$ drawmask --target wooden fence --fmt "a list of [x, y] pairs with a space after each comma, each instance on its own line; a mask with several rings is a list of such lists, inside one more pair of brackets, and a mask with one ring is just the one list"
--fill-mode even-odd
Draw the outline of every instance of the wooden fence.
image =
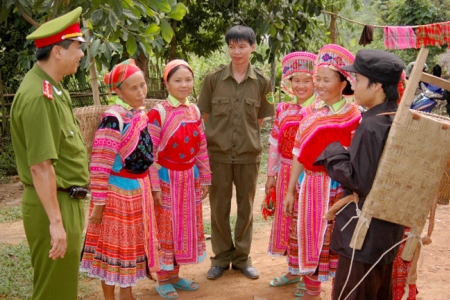
[[[89, 106], [94, 104], [90, 85], [81, 86], [76, 83], [71, 81], [66, 86], [70, 93], [74, 109], [75, 108]], [[1, 127], [1, 136], [9, 135], [9, 122], [11, 105], [15, 94], [6, 92], [6, 94], [2, 86], [0, 86], [1, 118], [0, 117]], [[159, 78], [150, 78], [148, 88], [147, 98], [158, 99], [165, 99], [167, 96], [167, 90], [162, 90], [161, 79]], [[100, 103], [107, 106], [109, 93], [108, 87], [102, 83], [99, 86]]]

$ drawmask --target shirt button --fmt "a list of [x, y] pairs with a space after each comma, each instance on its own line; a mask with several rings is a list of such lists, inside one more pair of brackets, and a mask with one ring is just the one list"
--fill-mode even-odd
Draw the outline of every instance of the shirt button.
[[73, 135], [73, 131], [70, 131], [70, 135]]

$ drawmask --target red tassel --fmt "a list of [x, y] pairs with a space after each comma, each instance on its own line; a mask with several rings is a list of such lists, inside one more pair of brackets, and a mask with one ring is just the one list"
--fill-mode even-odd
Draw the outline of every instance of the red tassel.
[[268, 216], [273, 216], [275, 208], [276, 200], [276, 192], [274, 187], [272, 187], [269, 193], [266, 197], [264, 201], [263, 200], [261, 206], [262, 214], [265, 220], [266, 220]]

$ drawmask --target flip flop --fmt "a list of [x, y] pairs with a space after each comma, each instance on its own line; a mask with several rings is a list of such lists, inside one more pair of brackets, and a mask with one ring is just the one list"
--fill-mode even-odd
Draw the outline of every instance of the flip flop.
[[167, 285], [158, 286], [160, 285], [155, 285], [155, 288], [158, 293], [162, 298], [167, 299], [174, 299], [178, 298], [178, 294], [177, 294], [173, 296], [168, 296], [167, 294], [171, 292], [175, 292], [176, 294], [176, 291], [172, 285], [173, 284], [165, 284]]
[[[175, 289], [177, 289], [189, 291], [194, 291], [198, 289], [198, 284], [192, 281], [182, 278], [180, 281], [175, 284], [172, 284]], [[192, 287], [192, 284], [194, 284], [194, 287]]]
[[295, 296], [299, 297], [303, 297], [305, 294], [306, 288], [305, 284], [303, 280], [301, 280], [298, 284], [296, 288], [295, 295]]
[[284, 275], [277, 277], [270, 281], [270, 285], [274, 287], [282, 286], [293, 283], [298, 282], [300, 281], [301, 277], [297, 277], [291, 280], [288, 280], [286, 276]]

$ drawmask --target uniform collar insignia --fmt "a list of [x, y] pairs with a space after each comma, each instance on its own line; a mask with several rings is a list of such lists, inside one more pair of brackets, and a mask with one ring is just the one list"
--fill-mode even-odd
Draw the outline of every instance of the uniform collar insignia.
[[50, 100], [53, 100], [53, 97], [52, 86], [50, 82], [46, 80], [44, 80], [42, 85], [43, 95]]

